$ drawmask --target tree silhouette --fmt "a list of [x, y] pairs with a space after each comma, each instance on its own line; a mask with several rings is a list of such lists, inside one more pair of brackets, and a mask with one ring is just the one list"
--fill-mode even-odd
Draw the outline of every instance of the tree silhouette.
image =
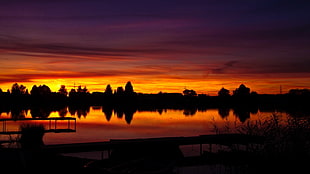
[[44, 107], [40, 106], [42, 107], [32, 107], [30, 111], [31, 116], [34, 118], [48, 118], [51, 112], [51, 108], [46, 106]]
[[11, 110], [11, 115], [12, 119], [16, 119], [16, 120], [18, 119], [25, 118], [27, 114], [27, 111], [26, 110], [21, 108], [22, 107], [13, 107]]
[[128, 81], [125, 86], [125, 91], [123, 91], [127, 94], [133, 94], [134, 92], [133, 87], [130, 81]]
[[66, 96], [68, 95], [68, 92], [65, 86], [66, 85], [61, 85], [60, 89], [58, 91], [59, 94]]
[[236, 96], [249, 96], [250, 94], [250, 88], [247, 87], [243, 84], [242, 84], [238, 87], [240, 88], [237, 88], [234, 92], [233, 90], [233, 95]]
[[186, 88], [183, 92], [184, 96], [197, 96], [197, 95], [196, 91], [187, 89]]
[[112, 88], [110, 84], [108, 84], [105, 90], [104, 94], [108, 95], [112, 95], [113, 93], [113, 92]]
[[218, 96], [222, 97], [226, 97], [230, 96], [230, 91], [229, 90], [224, 88], [223, 86], [218, 93]]
[[35, 85], [34, 84], [30, 92], [30, 94], [33, 96], [38, 96], [39, 95], [39, 91], [37, 86]]
[[117, 87], [117, 89], [115, 93], [115, 94], [120, 95], [121, 95], [125, 92], [124, 91], [123, 87], [119, 86], [121, 87]]
[[49, 96], [51, 94], [51, 90], [48, 86], [44, 85], [40, 85], [38, 88], [35, 84], [32, 88], [32, 90], [30, 92], [32, 96]]
[[103, 112], [105, 116], [107, 121], [111, 121], [110, 120], [112, 116], [113, 111], [112, 107], [102, 107], [102, 112]]
[[220, 118], [224, 118], [223, 119], [229, 116], [230, 108], [226, 107], [219, 107], [218, 110], [218, 114], [222, 117]]
[[40, 84], [39, 89], [41, 90], [39, 90], [41, 95], [45, 95], [46, 96], [51, 94], [51, 90], [47, 85], [43, 85], [41, 86]]
[[65, 117], [66, 116], [68, 112], [67, 107], [65, 107], [58, 110], [58, 115], [61, 117]]
[[76, 92], [76, 90], [75, 89], [71, 89], [69, 93], [69, 97], [75, 96]]
[[86, 85], [83, 89], [81, 86], [78, 86], [78, 88], [76, 92], [80, 94], [84, 93], [83, 94], [89, 93], [88, 88], [87, 90]]
[[14, 95], [21, 95], [26, 94], [26, 86], [20, 85], [18, 83], [14, 83], [12, 86], [11, 90], [11, 94]]
[[124, 110], [125, 120], [127, 124], [130, 124], [133, 118], [133, 116], [136, 111], [134, 108], [127, 108]]

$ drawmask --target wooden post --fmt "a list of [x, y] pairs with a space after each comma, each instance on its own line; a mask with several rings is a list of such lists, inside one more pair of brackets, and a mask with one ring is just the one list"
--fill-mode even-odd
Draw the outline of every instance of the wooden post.
[[111, 150], [112, 149], [108, 148], [108, 158], [112, 157], [111, 156]]
[[209, 147], [209, 151], [211, 154], [212, 150], [212, 144], [210, 142]]
[[4, 120], [3, 123], [3, 132], [6, 132], [6, 120]]

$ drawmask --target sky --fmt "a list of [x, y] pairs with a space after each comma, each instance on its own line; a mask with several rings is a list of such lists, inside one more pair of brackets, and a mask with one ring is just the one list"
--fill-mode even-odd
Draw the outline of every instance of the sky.
[[310, 88], [310, 1], [302, 0], [225, 0], [219, 1], [211, 0], [90, 0], [1, 0], [0, 5], [0, 88], [4, 91], [11, 88], [14, 83], [22, 84], [30, 91], [33, 85], [47, 85], [56, 93], [62, 84], [69, 90], [75, 86], [86, 86], [90, 92], [103, 92], [108, 84], [114, 89], [131, 81], [136, 92], [146, 93], [173, 92], [181, 93], [185, 89], [193, 89], [199, 94], [217, 95], [218, 91], [223, 87], [232, 91], [243, 84], [260, 94], [275, 94], [297, 88]]

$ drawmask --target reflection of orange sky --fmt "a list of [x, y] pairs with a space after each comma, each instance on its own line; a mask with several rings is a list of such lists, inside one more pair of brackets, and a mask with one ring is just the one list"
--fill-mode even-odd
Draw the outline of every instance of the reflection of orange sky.
[[[242, 83], [251, 88], [251, 91], [255, 91], [261, 94], [276, 94], [280, 92], [280, 85], [284, 94], [290, 89], [297, 88], [309, 88], [309, 78], [305, 77], [275, 78], [267, 78], [248, 76], [239, 77], [229, 76], [225, 77], [222, 75], [210, 75], [202, 80], [202, 78], [184, 79], [177, 79], [166, 77], [157, 78], [149, 77], [141, 77], [137, 76], [129, 77], [107, 77], [85, 78], [68, 78], [46, 79], [33, 79], [32, 82], [16, 82], [23, 85], [30, 91], [33, 85], [39, 86], [44, 84], [50, 87], [53, 92], [57, 92], [61, 85], [65, 85], [68, 91], [75, 86], [81, 85], [83, 88], [85, 85], [90, 92], [103, 92], [109, 83], [114, 91], [119, 85], [124, 87], [127, 81], [131, 81], [136, 92], [141, 93], [173, 92], [180, 93], [186, 88], [195, 90], [199, 94], [217, 95], [217, 92], [223, 87], [230, 90], [231, 92], [235, 89]], [[13, 83], [1, 83], [0, 88], [4, 91], [10, 89]]]
[[[229, 126], [232, 129], [241, 124], [240, 120], [233, 114], [233, 110], [230, 110], [229, 115], [224, 118], [220, 116], [217, 109], [208, 109], [202, 112], [198, 111], [194, 115], [188, 116], [184, 115], [184, 110], [164, 110], [161, 113], [153, 111], [139, 111], [135, 112], [129, 125], [125, 119], [125, 115], [121, 118], [117, 117], [116, 113], [113, 113], [111, 119], [107, 120], [105, 115], [102, 111], [102, 107], [91, 107], [86, 117], [77, 117], [77, 115], [72, 115], [68, 112], [66, 116], [76, 117], [76, 132], [70, 133], [46, 133], [44, 136], [44, 142], [47, 144], [70, 143], [104, 141], [111, 139], [136, 138], [166, 137], [173, 136], [196, 136], [206, 134], [213, 134], [215, 130], [215, 126], [221, 131], [225, 131], [225, 127]], [[19, 126], [24, 123], [44, 124], [47, 128], [50, 126], [48, 120], [24, 121], [15, 121], [7, 121], [7, 130], [18, 130]], [[265, 116], [271, 116], [272, 113], [262, 113], [258, 112], [258, 114], [251, 114], [250, 119], [248, 119], [253, 121], [265, 118]], [[58, 120], [56, 125], [58, 129], [64, 129], [68, 128], [68, 120]], [[59, 117], [58, 112], [52, 112], [49, 117]], [[0, 118], [7, 118], [9, 115], [2, 113]], [[70, 128], [74, 128], [74, 121], [70, 121]], [[51, 128], [55, 126], [54, 121], [52, 121]], [[29, 111], [26, 117], [31, 118]]]

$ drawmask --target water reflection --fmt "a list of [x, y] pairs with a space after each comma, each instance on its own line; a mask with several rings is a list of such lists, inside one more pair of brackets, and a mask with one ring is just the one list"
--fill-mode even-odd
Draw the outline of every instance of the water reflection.
[[111, 107], [102, 107], [102, 112], [103, 112], [105, 116], [107, 121], [110, 121], [113, 113], [113, 108]]
[[81, 118], [83, 116], [85, 119], [87, 115], [90, 111], [90, 106], [84, 105], [71, 105], [68, 107], [69, 113], [72, 115], [70, 116], [75, 116], [75, 115], [79, 118]]
[[17, 107], [11, 110], [11, 115], [12, 119], [16, 120], [20, 119], [25, 118], [26, 114], [27, 116], [28, 111], [27, 109], [19, 108], [21, 107]]
[[185, 110], [184, 108], [183, 115], [188, 116], [194, 116], [196, 114], [197, 110], [197, 108], [186, 108]]
[[103, 108], [102, 110], [105, 116], [108, 121], [110, 120], [112, 116], [112, 112], [114, 111], [114, 112], [117, 117], [117, 118], [122, 119], [123, 119], [124, 116], [125, 118], [125, 120], [127, 124], [130, 124], [132, 120], [135, 113], [136, 113], [137, 109], [132, 107], [118, 107], [114, 109], [110, 108]]
[[[41, 123], [40, 118], [48, 119], [59, 118], [59, 119], [72, 117], [76, 120], [77, 132], [71, 133], [56, 133], [58, 134], [49, 133], [45, 135], [44, 141], [49, 144], [66, 143], [76, 143], [83, 142], [100, 141], [112, 139], [127, 138], [140, 138], [151, 137], [174, 136], [191, 136], [215, 133], [213, 123], [220, 127], [227, 127], [228, 124], [233, 127], [237, 124], [243, 124], [249, 121], [261, 119], [263, 115], [268, 116], [274, 113], [282, 114], [283, 118], [288, 116], [293, 117], [294, 115], [305, 116], [310, 116], [309, 112], [305, 112], [294, 110], [277, 110], [273, 108], [246, 108], [242, 107], [234, 108], [227, 107], [215, 108], [201, 108], [197, 107], [179, 108], [147, 108], [129, 107], [93, 106], [83, 105], [79, 106], [76, 105], [72, 106], [46, 107], [32, 107], [28, 109], [20, 107], [0, 110], [0, 120], [13, 120], [5, 122], [9, 123], [5, 127], [0, 123], [0, 129], [4, 131], [13, 130], [17, 130], [23, 118], [35, 118], [35, 123]], [[57, 129], [68, 129], [67, 121], [58, 120], [57, 123]], [[56, 129], [53, 121], [51, 126], [48, 121], [45, 121], [47, 128]]]
[[32, 117], [35, 118], [45, 118], [49, 117], [49, 116], [52, 111], [53, 110], [49, 107], [32, 107], [30, 111]]
[[[113, 107], [108, 105], [106, 106], [100, 106], [78, 105], [72, 105], [68, 106], [60, 106], [56, 107], [44, 106], [36, 106], [28, 108], [17, 107], [7, 108], [1, 108], [0, 115], [3, 113], [10, 116], [14, 120], [25, 118], [30, 111], [30, 116], [33, 118], [47, 118], [53, 113], [57, 112], [60, 117], [72, 116], [76, 116], [78, 118], [86, 118], [90, 112], [91, 108], [95, 110], [101, 110], [107, 121], [109, 122], [114, 115], [119, 119], [124, 119], [127, 124], [131, 124], [137, 111], [147, 111], [151, 112], [154, 111], [161, 115], [165, 112], [167, 112], [167, 108], [139, 108], [131, 106], [125, 107]], [[219, 116], [223, 119], [227, 118], [229, 115], [231, 110], [233, 111], [233, 115], [241, 122], [246, 122], [251, 116], [256, 114], [260, 112], [278, 112], [279, 109], [271, 108], [245, 107], [236, 107], [232, 108], [226, 107], [220, 107], [216, 108]], [[199, 112], [207, 112], [210, 108], [202, 108], [190, 107], [188, 108], [172, 108], [172, 110], [178, 110], [182, 111], [183, 115], [193, 117]], [[310, 115], [310, 110], [292, 109], [291, 108], [286, 110], [280, 110], [280, 111], [285, 113], [293, 117], [305, 117]]]

